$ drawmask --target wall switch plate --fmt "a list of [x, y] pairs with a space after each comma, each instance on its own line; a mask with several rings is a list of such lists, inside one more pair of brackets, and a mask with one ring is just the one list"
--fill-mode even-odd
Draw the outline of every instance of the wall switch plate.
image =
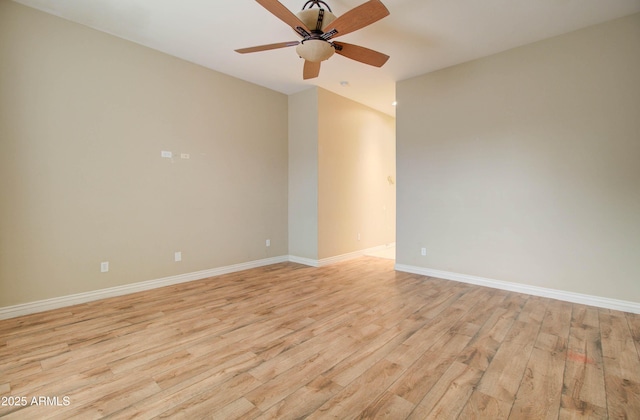
[[269, 247], [270, 247], [270, 239], [267, 239], [266, 242], [266, 246]]
[[173, 156], [172, 152], [170, 151], [161, 151], [161, 157], [164, 158], [172, 158]]
[[174, 255], [174, 261], [177, 262], [181, 261], [182, 259], [182, 257], [181, 252], [175, 252]]
[[100, 270], [103, 274], [104, 273], [109, 271], [109, 262], [101, 262], [100, 266]]
[[421, 248], [421, 254], [422, 256], [426, 256], [427, 255], [427, 251], [425, 247]]

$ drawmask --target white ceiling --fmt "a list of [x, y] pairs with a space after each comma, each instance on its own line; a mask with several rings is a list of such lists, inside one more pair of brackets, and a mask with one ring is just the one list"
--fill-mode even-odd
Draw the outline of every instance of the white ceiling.
[[[14, 0], [20, 3], [117, 36], [230, 75], [288, 94], [294, 93], [316, 85], [394, 116], [395, 82], [522, 45], [634, 13], [640, 12], [640, 0], [383, 0], [391, 15], [361, 30], [344, 36], [339, 40], [377, 50], [392, 56], [382, 68], [371, 67], [336, 55], [323, 63], [319, 78], [306, 81], [301, 80], [303, 61], [295, 54], [295, 47], [243, 55], [235, 53], [234, 49], [277, 42], [298, 40], [297, 35], [286, 25], [253, 0]], [[338, 16], [366, 0], [326, 0], [334, 13]], [[306, 0], [280, 0], [283, 4], [295, 13], [301, 9]], [[349, 86], [341, 86], [341, 81], [347, 81]]]

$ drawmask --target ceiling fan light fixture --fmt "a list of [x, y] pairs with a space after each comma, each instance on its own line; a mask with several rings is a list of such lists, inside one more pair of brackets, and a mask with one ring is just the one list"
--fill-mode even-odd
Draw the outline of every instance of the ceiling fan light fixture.
[[296, 47], [296, 51], [299, 56], [307, 61], [316, 62], [324, 61], [331, 57], [336, 51], [328, 41], [311, 39], [303, 42]]
[[236, 52], [243, 54], [295, 46], [299, 56], [304, 59], [303, 74], [303, 80], [313, 79], [319, 75], [321, 62], [327, 60], [336, 52], [342, 56], [371, 66], [380, 67], [385, 64], [389, 56], [371, 49], [344, 42], [334, 42], [333, 38], [356, 31], [368, 26], [389, 15], [388, 9], [382, 4], [381, 0], [369, 0], [337, 17], [333, 14], [329, 5], [322, 0], [308, 0], [298, 14], [294, 14], [278, 0], [255, 0], [272, 14], [288, 25], [302, 40], [267, 44], [253, 47], [237, 49]]

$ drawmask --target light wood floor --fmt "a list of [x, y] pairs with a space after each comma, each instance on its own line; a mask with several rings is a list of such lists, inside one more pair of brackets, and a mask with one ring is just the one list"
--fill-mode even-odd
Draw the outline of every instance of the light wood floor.
[[[319, 269], [286, 263], [4, 321], [0, 321], [0, 395], [6, 404], [11, 396], [28, 398], [27, 407], [0, 407], [0, 417], [25, 419], [114, 418], [327, 418], [453, 419], [640, 418], [640, 316], [393, 271], [393, 260], [365, 257]], [[59, 406], [30, 405], [34, 396], [57, 397]]]

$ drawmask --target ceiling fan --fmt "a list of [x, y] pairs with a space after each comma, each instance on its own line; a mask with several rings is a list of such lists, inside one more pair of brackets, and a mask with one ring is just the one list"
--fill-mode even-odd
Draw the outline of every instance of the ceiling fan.
[[362, 63], [378, 67], [385, 64], [389, 56], [367, 48], [342, 42], [334, 42], [334, 38], [353, 32], [371, 24], [389, 15], [389, 11], [380, 0], [370, 0], [337, 17], [332, 13], [330, 7], [322, 0], [308, 0], [298, 14], [294, 14], [277, 0], [255, 0], [270, 12], [291, 27], [302, 39], [301, 41], [291, 41], [239, 49], [234, 51], [243, 54], [287, 47], [297, 46], [296, 51], [299, 56], [304, 59], [303, 79], [310, 79], [319, 76], [321, 61], [327, 60], [335, 53]]

